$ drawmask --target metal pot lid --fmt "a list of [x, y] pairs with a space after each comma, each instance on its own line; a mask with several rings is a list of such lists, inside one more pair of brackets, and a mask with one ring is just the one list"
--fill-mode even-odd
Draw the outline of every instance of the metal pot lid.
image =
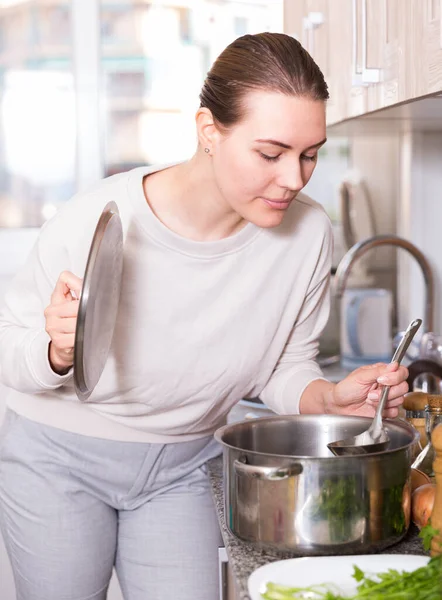
[[105, 207], [98, 222], [90, 248], [80, 297], [76, 328], [74, 351], [74, 385], [77, 396], [82, 401], [87, 400], [98, 383], [105, 365], [111, 345], [119, 302], [123, 262], [123, 236], [121, 220], [117, 205], [110, 201]]

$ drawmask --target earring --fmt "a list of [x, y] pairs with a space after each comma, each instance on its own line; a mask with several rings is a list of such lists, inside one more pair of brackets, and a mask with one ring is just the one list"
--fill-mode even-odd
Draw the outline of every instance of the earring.
[[204, 150], [206, 154], [207, 152], [207, 155], [210, 151], [210, 150], [207, 146]]

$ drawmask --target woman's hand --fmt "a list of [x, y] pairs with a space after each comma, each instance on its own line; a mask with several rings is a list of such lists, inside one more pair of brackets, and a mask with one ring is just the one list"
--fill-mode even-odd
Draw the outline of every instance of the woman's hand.
[[57, 374], [64, 374], [69, 370], [73, 363], [75, 335], [79, 301], [82, 285], [82, 280], [70, 272], [66, 271], [60, 275], [51, 297], [51, 301], [49, 305], [45, 310], [46, 326], [46, 330], [51, 339], [49, 346], [49, 360], [52, 368]]
[[391, 386], [383, 416], [393, 418], [398, 415], [398, 408], [403, 402], [403, 396], [409, 390], [406, 381], [408, 374], [408, 369], [395, 363], [390, 364], [380, 363], [364, 366], [355, 370], [333, 388], [327, 412], [361, 416], [373, 416], [380, 398], [384, 384]]

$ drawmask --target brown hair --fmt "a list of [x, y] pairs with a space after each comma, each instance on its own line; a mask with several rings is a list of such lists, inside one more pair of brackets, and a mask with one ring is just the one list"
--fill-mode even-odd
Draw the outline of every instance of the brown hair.
[[253, 35], [245, 35], [238, 38], [228, 45], [216, 60], [208, 73], [200, 94], [200, 106], [209, 108], [215, 120], [220, 127], [228, 128], [242, 119], [244, 111], [242, 101], [245, 95], [251, 90], [264, 90], [278, 92], [289, 95], [309, 97], [315, 100], [326, 101], [329, 97], [328, 88], [321, 71], [310, 55], [295, 38], [285, 34], [265, 32]]

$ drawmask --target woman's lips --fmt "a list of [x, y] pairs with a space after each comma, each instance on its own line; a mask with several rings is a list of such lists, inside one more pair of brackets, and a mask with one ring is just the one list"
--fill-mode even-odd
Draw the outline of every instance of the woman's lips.
[[292, 199], [288, 200], [279, 200], [264, 198], [262, 198], [265, 203], [269, 206], [276, 209], [281, 210], [285, 210], [290, 204]]

